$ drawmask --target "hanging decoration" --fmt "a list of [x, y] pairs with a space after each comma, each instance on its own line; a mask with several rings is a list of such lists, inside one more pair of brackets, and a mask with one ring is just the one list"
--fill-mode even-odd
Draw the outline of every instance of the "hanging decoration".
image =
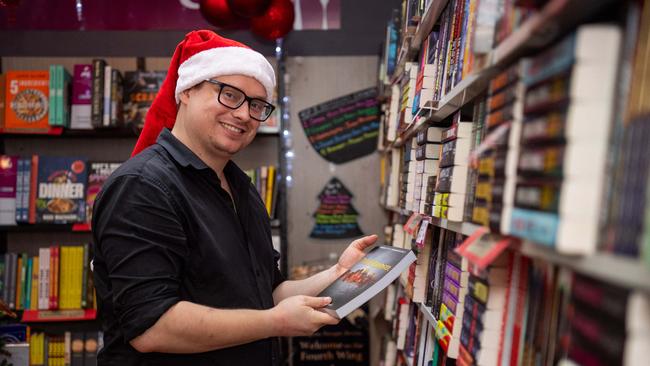
[[313, 238], [330, 239], [349, 238], [361, 236], [363, 233], [359, 227], [357, 220], [359, 214], [351, 204], [353, 194], [342, 184], [340, 180], [334, 177], [327, 184], [318, 196], [321, 202], [315, 214], [316, 223], [310, 235]]
[[251, 19], [251, 28], [253, 33], [268, 40], [274, 40], [283, 37], [290, 32], [293, 28], [295, 13], [293, 3], [289, 0], [272, 0], [271, 3], [264, 14], [260, 16]]
[[249, 18], [263, 15], [269, 6], [272, 0], [226, 0], [229, 6], [233, 13], [245, 18]]
[[242, 28], [247, 25], [247, 20], [234, 13], [230, 8], [227, 0], [201, 0], [199, 9], [203, 17], [211, 24], [220, 28], [227, 29], [233, 29]]
[[372, 153], [376, 150], [380, 123], [379, 118], [379, 105], [376, 88], [369, 88], [331, 100], [303, 110], [298, 114], [306, 136], [313, 148], [327, 161], [339, 164], [347, 162]]

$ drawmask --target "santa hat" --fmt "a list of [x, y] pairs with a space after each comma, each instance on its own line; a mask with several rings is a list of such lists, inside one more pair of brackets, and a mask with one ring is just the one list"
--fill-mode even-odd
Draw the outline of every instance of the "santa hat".
[[147, 113], [144, 126], [132, 154], [134, 156], [155, 142], [159, 134], [164, 127], [171, 129], [175, 122], [180, 93], [198, 84], [207, 79], [225, 75], [242, 75], [252, 77], [261, 83], [266, 90], [267, 100], [271, 101], [275, 84], [275, 76], [273, 68], [264, 56], [243, 44], [236, 41], [224, 38], [209, 30], [200, 30], [189, 32], [178, 45], [171, 60], [168, 72], [162, 86]]

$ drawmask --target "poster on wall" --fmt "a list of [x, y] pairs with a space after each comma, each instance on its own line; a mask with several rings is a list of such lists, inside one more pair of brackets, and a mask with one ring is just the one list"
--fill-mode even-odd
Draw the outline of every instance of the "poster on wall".
[[356, 310], [338, 324], [324, 327], [309, 337], [293, 337], [293, 366], [366, 366], [370, 365], [369, 355], [368, 314], [366, 305]]
[[310, 238], [329, 239], [336, 239], [357, 237], [363, 235], [357, 221], [358, 213], [351, 203], [352, 195], [350, 191], [336, 178], [332, 178], [323, 189], [319, 195], [320, 204], [317, 210], [313, 215], [316, 222], [310, 234]]
[[337, 164], [341, 164], [364, 156], [373, 153], [376, 149], [380, 123], [379, 118], [379, 107], [376, 88], [369, 88], [322, 103], [299, 112], [299, 117], [307, 138], [313, 148], [326, 160]]

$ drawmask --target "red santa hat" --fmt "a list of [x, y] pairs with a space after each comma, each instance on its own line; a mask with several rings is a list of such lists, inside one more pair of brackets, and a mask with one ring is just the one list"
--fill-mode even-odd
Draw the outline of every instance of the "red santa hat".
[[225, 75], [243, 75], [251, 77], [260, 82], [266, 90], [267, 100], [271, 101], [275, 84], [275, 74], [273, 68], [264, 56], [243, 44], [236, 41], [224, 38], [209, 30], [199, 30], [188, 33], [178, 45], [171, 60], [168, 72], [160, 90], [147, 113], [143, 130], [140, 135], [132, 154], [134, 156], [155, 142], [159, 134], [165, 127], [171, 129], [175, 122], [180, 93], [198, 84], [207, 79]]

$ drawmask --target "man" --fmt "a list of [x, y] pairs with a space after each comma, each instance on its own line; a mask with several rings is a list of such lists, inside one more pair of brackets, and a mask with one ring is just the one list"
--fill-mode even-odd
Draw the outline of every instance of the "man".
[[95, 248], [94, 275], [100, 314], [104, 330], [104, 347], [98, 358], [100, 365], [274, 365], [279, 364], [277, 336], [309, 335], [324, 325], [337, 323], [336, 319], [320, 311], [331, 299], [313, 297], [364, 256], [365, 249], [377, 241], [374, 235], [355, 240], [344, 252], [335, 266], [308, 279], [300, 281], [284, 281], [277, 267], [278, 254], [272, 247], [268, 215], [249, 178], [229, 159], [253, 140], [257, 129], [274, 109], [269, 103], [275, 81], [273, 69], [263, 56], [239, 43], [222, 38], [210, 31], [196, 31], [188, 34], [175, 50], [166, 79], [148, 114], [144, 129], [131, 159], [122, 165], [107, 181], [94, 206], [93, 231]]

